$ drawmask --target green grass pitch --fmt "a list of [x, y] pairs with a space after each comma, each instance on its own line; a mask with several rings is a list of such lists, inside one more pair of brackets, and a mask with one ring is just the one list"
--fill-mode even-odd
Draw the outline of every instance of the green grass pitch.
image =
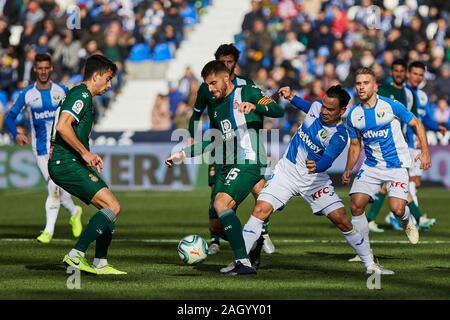
[[[68, 222], [69, 214], [62, 208], [60, 212], [53, 241], [47, 245], [39, 244], [34, 240], [45, 223], [44, 204], [46, 193], [38, 191], [0, 191], [0, 299], [450, 299], [450, 234], [449, 191], [439, 188], [421, 189], [419, 194], [421, 209], [437, 219], [437, 224], [429, 232], [421, 233], [421, 243], [414, 245], [409, 244], [404, 233], [391, 230], [384, 222], [386, 204], [378, 219], [379, 224], [387, 229], [383, 234], [371, 234], [372, 247], [381, 264], [395, 271], [395, 275], [381, 277], [381, 290], [368, 290], [366, 284], [367, 278], [362, 264], [346, 262], [354, 254], [339, 231], [326, 218], [313, 216], [305, 202], [298, 198], [292, 200], [285, 210], [272, 216], [270, 226], [270, 235], [276, 246], [276, 253], [272, 255], [262, 254], [262, 265], [255, 277], [224, 277], [217, 270], [232, 261], [232, 250], [223, 240], [220, 255], [208, 257], [204, 264], [197, 267], [186, 266], [179, 259], [176, 248], [179, 239], [188, 234], [198, 234], [209, 240], [207, 211], [209, 190], [205, 188], [190, 192], [118, 192], [117, 196], [122, 205], [122, 213], [118, 221], [115, 235], [109, 254], [109, 263], [128, 272], [126, 276], [99, 276], [81, 275], [81, 290], [69, 290], [66, 283], [69, 276], [61, 260], [74, 243]], [[240, 207], [238, 213], [244, 224], [252, 210], [253, 200], [250, 196]], [[95, 211], [94, 207], [84, 207], [84, 225]], [[338, 189], [348, 208], [349, 200], [346, 189]], [[87, 253], [89, 260], [93, 257], [94, 249], [92, 244]]]

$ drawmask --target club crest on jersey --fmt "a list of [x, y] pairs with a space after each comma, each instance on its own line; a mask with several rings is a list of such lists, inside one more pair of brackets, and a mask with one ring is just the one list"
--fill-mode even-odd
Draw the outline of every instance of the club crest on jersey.
[[237, 110], [239, 106], [239, 102], [236, 100], [234, 100], [233, 105], [233, 109], [236, 110]]
[[98, 182], [99, 180], [99, 178], [93, 174], [91, 173], [90, 172], [89, 177], [92, 182]]
[[84, 99], [87, 99], [89, 96], [90, 95], [86, 92], [83, 92], [82, 95]]
[[385, 112], [384, 111], [381, 111], [377, 112], [377, 117], [379, 118], [383, 118], [385, 116]]
[[326, 139], [328, 135], [328, 132], [326, 130], [322, 129], [323, 130], [319, 131], [319, 135], [321, 139]]
[[82, 100], [78, 100], [74, 102], [72, 109], [76, 114], [79, 114], [84, 106], [84, 104]]

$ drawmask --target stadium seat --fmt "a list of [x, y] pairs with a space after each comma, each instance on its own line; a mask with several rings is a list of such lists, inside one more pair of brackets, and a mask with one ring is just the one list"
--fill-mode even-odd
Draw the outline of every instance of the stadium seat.
[[171, 60], [174, 56], [173, 50], [170, 43], [160, 43], [155, 46], [153, 54], [151, 58], [151, 60], [156, 61], [166, 61]]
[[132, 46], [130, 54], [128, 60], [132, 62], [148, 61], [151, 59], [150, 50], [149, 46], [147, 44], [143, 43], [138, 43]]

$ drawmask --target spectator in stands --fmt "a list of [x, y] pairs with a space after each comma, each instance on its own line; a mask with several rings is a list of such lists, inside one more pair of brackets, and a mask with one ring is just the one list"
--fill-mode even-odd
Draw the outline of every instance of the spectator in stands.
[[70, 74], [79, 73], [79, 70], [78, 70], [80, 58], [81, 42], [73, 39], [73, 34], [71, 30], [66, 30], [62, 36], [62, 41], [55, 49], [53, 56], [54, 61], [57, 62], [61, 72]]
[[151, 130], [158, 131], [166, 131], [172, 129], [171, 118], [171, 113], [169, 107], [169, 102], [167, 97], [159, 93], [156, 98], [155, 102], [152, 108]]
[[18, 82], [17, 86], [20, 90], [26, 87], [31, 83], [35, 81], [35, 73], [33, 70], [35, 57], [36, 55], [36, 51], [33, 45], [25, 47], [25, 54], [23, 57], [19, 58], [19, 62], [17, 70]]
[[2, 53], [0, 56], [0, 91], [5, 91], [9, 100], [10, 98], [11, 100], [12, 94], [15, 89], [17, 81], [17, 72], [15, 68], [15, 61], [10, 55], [6, 53]]
[[297, 16], [298, 12], [298, 8], [296, 3], [292, 0], [280, 0], [278, 5], [277, 8], [277, 15], [282, 19], [291, 19]]
[[242, 30], [244, 34], [244, 36], [247, 36], [250, 32], [254, 25], [255, 20], [258, 20], [263, 21], [264, 25], [266, 22], [266, 18], [262, 9], [261, 8], [260, 4], [260, 0], [251, 0], [251, 11], [245, 15], [242, 25]]
[[447, 95], [448, 97], [450, 90], [450, 62], [446, 62], [441, 68], [440, 70], [440, 74], [433, 83], [434, 83], [434, 90], [435, 94], [439, 97], [445, 96]]
[[173, 118], [174, 127], [177, 129], [179, 128], [183, 129], [187, 129], [188, 128], [189, 120], [192, 114], [192, 108], [188, 105], [187, 101], [183, 100], [178, 105], [175, 114]]
[[0, 51], [4, 49], [6, 49], [10, 46], [9, 39], [11, 34], [7, 21], [4, 17], [0, 16]]
[[194, 75], [192, 70], [189, 66], [185, 68], [185, 71], [183, 76], [179, 81], [178, 85], [178, 89], [183, 96], [183, 99], [189, 99], [189, 97], [192, 91], [191, 90], [192, 84], [190, 84], [194, 81], [198, 81]]
[[246, 69], [247, 73], [252, 74], [260, 67], [262, 66], [263, 60], [266, 56], [268, 58], [269, 52], [272, 46], [272, 40], [270, 35], [266, 28], [263, 20], [256, 19], [258, 20], [254, 20], [252, 29], [248, 33], [245, 39], [245, 42], [247, 50], [247, 60]]

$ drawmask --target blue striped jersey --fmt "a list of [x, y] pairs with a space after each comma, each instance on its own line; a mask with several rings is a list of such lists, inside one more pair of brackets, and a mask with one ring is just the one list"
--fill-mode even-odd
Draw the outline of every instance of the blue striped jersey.
[[366, 157], [365, 164], [372, 167], [393, 168], [406, 168], [410, 166], [411, 160], [407, 144], [403, 135], [401, 127], [401, 122], [408, 124], [412, 120], [414, 116], [404, 105], [397, 101], [382, 96], [378, 96], [374, 107], [368, 108], [363, 107], [362, 103], [355, 104], [348, 113], [347, 120], [347, 127], [350, 138], [353, 139], [361, 138], [364, 145], [364, 149]]

